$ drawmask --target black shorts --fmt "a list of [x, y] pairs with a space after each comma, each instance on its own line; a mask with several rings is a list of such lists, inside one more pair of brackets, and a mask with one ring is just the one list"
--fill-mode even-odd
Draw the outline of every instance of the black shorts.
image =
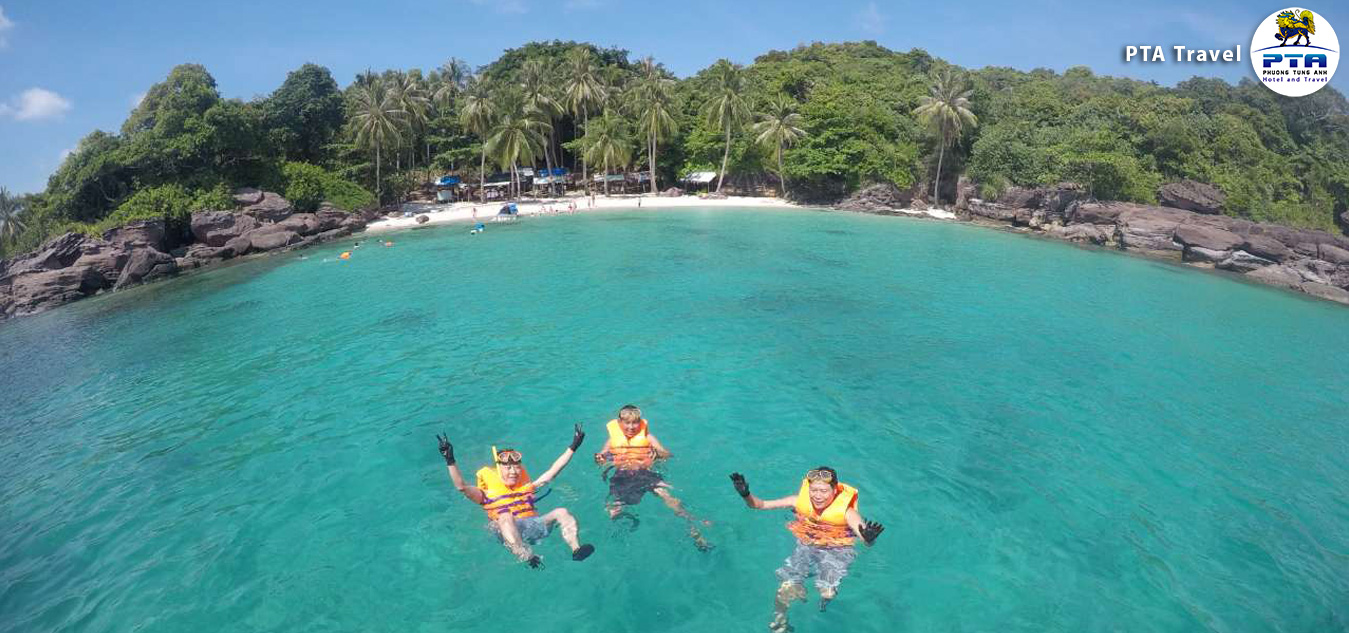
[[609, 478], [609, 496], [611, 500], [623, 505], [636, 505], [646, 493], [654, 491], [663, 480], [659, 474], [649, 469], [639, 470], [615, 470]]

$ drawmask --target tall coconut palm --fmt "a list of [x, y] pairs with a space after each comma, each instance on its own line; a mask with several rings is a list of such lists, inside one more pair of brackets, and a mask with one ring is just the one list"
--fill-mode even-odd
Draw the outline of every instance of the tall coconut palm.
[[758, 120], [752, 127], [752, 131], [757, 135], [756, 142], [775, 150], [780, 182], [780, 196], [785, 198], [786, 182], [782, 156], [784, 149], [805, 136], [806, 132], [799, 127], [802, 121], [801, 115], [795, 112], [796, 103], [785, 95], [779, 95], [770, 101], [765, 112], [758, 114]]
[[415, 147], [413, 143], [418, 136], [423, 136], [430, 121], [431, 102], [423, 83], [417, 75], [401, 72], [396, 74], [393, 90], [397, 104], [404, 113], [403, 121], [407, 128], [410, 153], [410, 168], [415, 169]]
[[611, 112], [605, 112], [596, 122], [595, 126], [588, 130], [584, 139], [586, 161], [603, 163], [604, 169], [604, 183], [605, 195], [609, 196], [609, 172], [612, 167], [626, 168], [631, 159], [631, 144], [626, 123], [622, 119]]
[[649, 177], [652, 194], [659, 193], [655, 171], [658, 143], [676, 130], [677, 124], [673, 114], [671, 94], [673, 82], [655, 62], [652, 58], [648, 57], [642, 63], [640, 78], [631, 93], [632, 108], [637, 117], [637, 125], [646, 142], [649, 162]]
[[[564, 70], [566, 78], [563, 87], [563, 101], [573, 116], [582, 118], [583, 135], [588, 129], [588, 115], [591, 108], [603, 102], [605, 97], [605, 89], [599, 78], [592, 52], [587, 46], [576, 46], [565, 53]], [[587, 171], [586, 159], [582, 155], [582, 178], [589, 193], [590, 187]]]
[[462, 91], [472, 75], [468, 65], [463, 61], [451, 56], [451, 59], [441, 66], [439, 80], [431, 97], [434, 103], [441, 107], [447, 107], [452, 104], [453, 100]]
[[553, 135], [553, 121], [560, 117], [563, 109], [561, 104], [554, 95], [547, 71], [541, 60], [529, 60], [523, 64], [520, 74], [521, 89], [526, 108], [536, 113], [543, 120], [547, 122], [547, 142], [543, 153], [548, 171], [549, 182], [552, 182], [552, 164], [551, 151]]
[[21, 217], [25, 209], [19, 198], [4, 187], [0, 187], [0, 242], [8, 241], [12, 242], [26, 227]]
[[519, 163], [533, 164], [547, 141], [545, 132], [550, 126], [537, 112], [528, 108], [522, 95], [514, 90], [505, 90], [499, 96], [499, 113], [486, 144], [486, 150], [495, 157], [501, 167], [510, 170], [512, 187], [518, 198], [519, 192], [517, 173]]
[[751, 114], [749, 105], [743, 95], [745, 88], [744, 76], [740, 67], [722, 58], [711, 68], [711, 76], [713, 81], [712, 98], [704, 105], [703, 114], [709, 124], [723, 131], [725, 148], [716, 191], [721, 191], [727, 167], [732, 132], [747, 120]]
[[469, 83], [464, 95], [463, 106], [460, 111], [460, 119], [463, 126], [479, 137], [481, 144], [480, 175], [480, 200], [485, 203], [485, 161], [487, 154], [487, 145], [486, 140], [494, 124], [498, 114], [491, 90], [491, 85], [486, 80], [479, 78]]
[[377, 201], [381, 201], [382, 187], [380, 172], [382, 157], [382, 149], [392, 144], [397, 144], [401, 138], [400, 127], [404, 113], [399, 107], [396, 99], [386, 87], [379, 77], [369, 73], [358, 79], [354, 95], [353, 113], [350, 119], [350, 125], [357, 145], [373, 150], [375, 154], [375, 186]]
[[[449, 61], [442, 65], [438, 73], [433, 73], [433, 80], [428, 88], [429, 101], [432, 107], [431, 118], [444, 115], [449, 115], [453, 110], [454, 101], [462, 92], [472, 76], [470, 67], [463, 61], [451, 56]], [[431, 163], [431, 140], [429, 134], [425, 140], [426, 162], [429, 170]]]
[[962, 78], [953, 77], [949, 68], [941, 74], [934, 76], [929, 96], [920, 97], [919, 105], [913, 112], [921, 120], [938, 131], [939, 157], [933, 190], [933, 206], [939, 205], [939, 184], [945, 147], [952, 145], [962, 136], [965, 124], [971, 127], [977, 126], [977, 117], [971, 112], [969, 99], [973, 91]]

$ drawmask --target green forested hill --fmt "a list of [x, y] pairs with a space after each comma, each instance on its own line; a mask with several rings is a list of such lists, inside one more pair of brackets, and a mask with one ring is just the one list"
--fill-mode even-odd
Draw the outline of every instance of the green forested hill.
[[522, 164], [580, 167], [586, 153], [609, 156], [615, 168], [646, 169], [654, 148], [658, 184], [663, 190], [690, 170], [727, 168], [727, 186], [773, 191], [777, 185], [777, 143], [760, 138], [764, 116], [776, 99], [803, 135], [781, 153], [789, 196], [806, 201], [833, 201], [866, 184], [890, 181], [904, 190], [929, 185], [937, 171], [938, 130], [913, 114], [938, 75], [954, 70], [954, 81], [970, 89], [967, 102], [978, 123], [949, 138], [941, 169], [942, 199], [949, 202], [957, 175], [973, 178], [986, 198], [1011, 185], [1033, 186], [1068, 181], [1084, 184], [1096, 198], [1154, 202], [1158, 185], [1182, 178], [1215, 184], [1227, 194], [1226, 212], [1251, 219], [1329, 230], [1349, 208], [1349, 103], [1332, 87], [1300, 99], [1281, 97], [1250, 80], [1234, 85], [1199, 76], [1174, 87], [1097, 75], [1082, 66], [1065, 71], [955, 68], [921, 50], [897, 53], [872, 42], [812, 45], [764, 54], [743, 68], [722, 60], [689, 78], [676, 79], [654, 60], [632, 60], [626, 51], [558, 41], [527, 44], [476, 70], [454, 59], [437, 68], [370, 72], [341, 88], [326, 69], [309, 63], [291, 73], [274, 93], [252, 101], [225, 99], [206, 68], [182, 64], [150, 92], [117, 132], [93, 131], [61, 165], [42, 194], [4, 199], [0, 256], [27, 250], [53, 234], [72, 229], [92, 232], [141, 217], [182, 217], [195, 209], [227, 206], [230, 188], [259, 185], [312, 205], [326, 199], [346, 209], [393, 201], [431, 176], [453, 171], [473, 182], [481, 164], [490, 172]]

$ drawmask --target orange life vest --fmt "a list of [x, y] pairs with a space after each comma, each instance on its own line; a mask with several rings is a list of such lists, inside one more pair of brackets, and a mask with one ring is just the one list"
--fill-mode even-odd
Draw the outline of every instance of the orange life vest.
[[648, 436], [648, 423], [646, 419], [641, 420], [638, 432], [631, 438], [626, 437], [617, 419], [610, 421], [606, 426], [609, 436], [609, 450], [613, 456], [613, 461], [616, 467], [621, 470], [627, 470], [649, 468], [654, 464], [654, 450]]
[[794, 507], [795, 519], [787, 524], [787, 528], [804, 544], [820, 546], [849, 546], [854, 544], [854, 534], [847, 524], [846, 513], [849, 508], [856, 508], [858, 493], [856, 489], [846, 484], [838, 483], [836, 490], [836, 496], [822, 512], [816, 512], [809, 495], [809, 481], [803, 479]]
[[522, 482], [513, 487], [506, 485], [496, 467], [486, 466], [476, 472], [477, 486], [486, 495], [482, 505], [489, 519], [495, 521], [501, 513], [508, 512], [519, 518], [536, 516], [534, 491], [535, 487], [527, 472], [522, 472]]

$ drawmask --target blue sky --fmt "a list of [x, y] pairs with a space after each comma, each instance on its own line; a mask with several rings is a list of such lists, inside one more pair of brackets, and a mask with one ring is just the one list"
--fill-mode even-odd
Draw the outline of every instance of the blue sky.
[[[281, 84], [287, 72], [309, 61], [327, 66], [343, 86], [364, 68], [432, 68], [454, 55], [477, 66], [494, 60], [502, 51], [532, 40], [576, 40], [629, 49], [635, 57], [652, 55], [680, 76], [687, 76], [723, 57], [745, 64], [770, 49], [788, 49], [802, 43], [872, 40], [899, 52], [917, 47], [966, 67], [1007, 66], [1018, 68], [1088, 66], [1098, 73], [1144, 78], [1169, 85], [1197, 74], [1235, 80], [1254, 76], [1249, 63], [1124, 63], [1122, 51], [1127, 44], [1151, 44], [1197, 48], [1248, 46], [1254, 29], [1268, 14], [1287, 7], [1261, 2], [1189, 2], [1182, 5], [1156, 1], [1078, 3], [1050, 0], [1018, 4], [984, 0], [948, 3], [878, 0], [837, 0], [823, 3], [805, 0], [640, 2], [625, 0], [386, 0], [379, 2], [274, 0], [203, 3], [161, 0], [81, 1], [71, 0], [0, 0], [0, 184], [16, 192], [38, 191], [77, 141], [95, 128], [116, 131], [141, 94], [181, 62], [206, 65], [226, 97], [250, 98], [265, 95]], [[1339, 2], [1311, 7], [1318, 19], [1349, 30], [1349, 11]], [[1349, 70], [1340, 70], [1330, 84], [1346, 92]]]

